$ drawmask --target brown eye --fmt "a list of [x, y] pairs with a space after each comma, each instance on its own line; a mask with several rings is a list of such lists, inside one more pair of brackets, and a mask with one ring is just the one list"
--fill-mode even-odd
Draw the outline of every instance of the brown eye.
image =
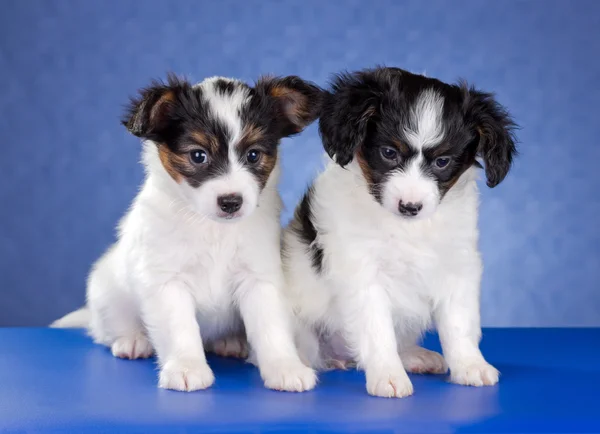
[[442, 169], [446, 167], [450, 163], [451, 159], [450, 157], [440, 157], [435, 160], [435, 164], [438, 168]]
[[388, 160], [393, 161], [397, 160], [398, 156], [398, 151], [391, 147], [382, 147], [380, 152], [381, 152], [382, 157]]
[[249, 151], [248, 152], [246, 158], [248, 162], [248, 163], [253, 164], [257, 163], [260, 160], [261, 154], [260, 150], [253, 149]]
[[203, 150], [194, 150], [190, 152], [190, 160], [195, 164], [206, 164], [208, 161], [208, 157], [207, 153]]

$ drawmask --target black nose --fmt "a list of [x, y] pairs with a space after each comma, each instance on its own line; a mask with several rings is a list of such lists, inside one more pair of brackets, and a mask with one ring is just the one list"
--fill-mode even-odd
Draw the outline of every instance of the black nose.
[[241, 208], [243, 201], [242, 196], [235, 194], [228, 194], [230, 195], [225, 195], [217, 197], [217, 203], [221, 210], [229, 214], [235, 213]]
[[423, 207], [422, 203], [413, 203], [411, 202], [407, 203], [403, 203], [403, 201], [399, 201], [399, 211], [402, 215], [409, 216], [415, 216], [420, 212]]

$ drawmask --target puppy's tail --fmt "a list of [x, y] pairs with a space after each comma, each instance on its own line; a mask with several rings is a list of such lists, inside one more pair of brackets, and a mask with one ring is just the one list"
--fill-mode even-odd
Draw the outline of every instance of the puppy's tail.
[[59, 319], [53, 322], [49, 327], [54, 328], [87, 328], [89, 324], [90, 320], [90, 312], [87, 307], [83, 307], [66, 315]]

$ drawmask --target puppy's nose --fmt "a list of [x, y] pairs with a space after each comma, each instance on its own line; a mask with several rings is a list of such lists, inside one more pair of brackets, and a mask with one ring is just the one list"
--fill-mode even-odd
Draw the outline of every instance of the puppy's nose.
[[217, 201], [218, 205], [222, 211], [227, 213], [232, 214], [238, 211], [241, 207], [243, 203], [243, 197], [237, 194], [227, 194], [229, 195], [218, 196]]
[[420, 212], [423, 207], [422, 203], [414, 203], [410, 202], [406, 203], [400, 200], [399, 203], [399, 211], [402, 215], [409, 216], [415, 216]]

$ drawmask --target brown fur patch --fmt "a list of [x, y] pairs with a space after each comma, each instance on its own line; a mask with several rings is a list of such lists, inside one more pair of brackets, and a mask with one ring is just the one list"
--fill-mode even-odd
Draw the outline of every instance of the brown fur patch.
[[217, 138], [213, 135], [200, 131], [192, 131], [190, 134], [196, 143], [201, 146], [212, 154], [217, 153], [220, 146]]
[[263, 129], [252, 124], [245, 127], [243, 136], [244, 140], [254, 143], [258, 142], [259, 141], [265, 137]]
[[272, 97], [279, 99], [282, 103], [283, 111], [288, 118], [297, 128], [297, 132], [301, 131], [304, 125], [309, 122], [311, 115], [309, 109], [309, 104], [308, 97], [299, 92], [295, 91], [284, 86], [273, 86], [270, 92]]
[[402, 155], [407, 155], [411, 153], [412, 152], [409, 146], [405, 144], [405, 143], [401, 141], [396, 139], [397, 140], [393, 140], [393, 145], [399, 150]]
[[158, 147], [160, 161], [167, 172], [178, 184], [187, 176], [185, 172], [193, 169], [191, 163], [187, 159], [187, 154], [183, 155], [177, 154], [173, 152], [165, 145], [160, 144]]
[[356, 159], [363, 174], [369, 186], [373, 186], [373, 177], [371, 171], [371, 169], [362, 152], [362, 150], [359, 150], [356, 155]]
[[275, 165], [277, 160], [277, 156], [263, 154], [260, 161], [258, 165], [258, 179], [261, 186], [263, 189], [266, 184]]
[[182, 178], [181, 176], [173, 166], [171, 162], [171, 158], [170, 156], [172, 153], [167, 146], [163, 145], [158, 146], [159, 157], [162, 164], [165, 169], [170, 176], [178, 183], [180, 183]]
[[158, 121], [160, 122], [160, 120], [163, 116], [169, 109], [175, 101], [175, 95], [173, 91], [169, 90], [164, 93], [152, 107], [149, 119], [151, 123]]
[[243, 151], [250, 148], [255, 145], [259, 143], [265, 136], [263, 129], [257, 126], [252, 124], [247, 124], [242, 132], [242, 136], [236, 145], [239, 149]]
[[277, 154], [276, 150], [269, 152], [261, 145], [261, 141], [266, 138], [264, 130], [258, 126], [253, 124], [249, 124], [244, 127], [241, 138], [236, 145], [239, 151], [239, 155], [243, 158], [250, 149], [254, 148], [261, 152], [260, 161], [250, 167], [250, 171], [254, 174], [262, 188], [264, 188], [277, 161]]

